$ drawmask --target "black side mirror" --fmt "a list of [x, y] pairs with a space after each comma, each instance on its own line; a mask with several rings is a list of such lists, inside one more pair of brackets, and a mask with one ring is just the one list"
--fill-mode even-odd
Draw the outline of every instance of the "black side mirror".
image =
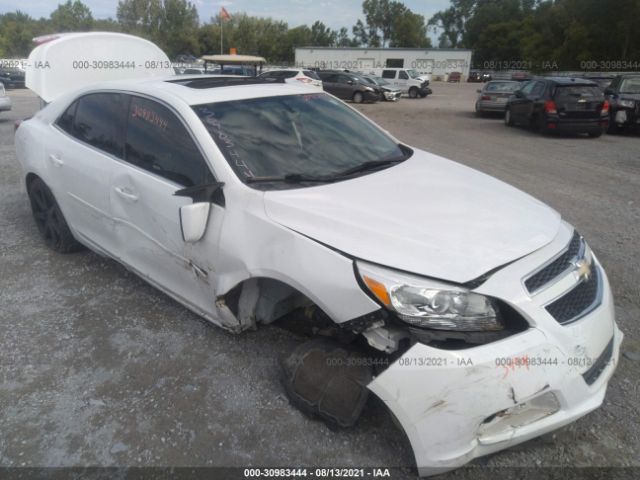
[[347, 83], [350, 85], [353, 85], [354, 83], [354, 81], [353, 80], [349, 80]]
[[605, 87], [604, 94], [607, 95], [613, 95], [615, 94], [614, 90], [608, 87], [606, 89]]
[[521, 91], [523, 90], [516, 90], [514, 93], [514, 95], [518, 98], [524, 98], [525, 96], [525, 94]]

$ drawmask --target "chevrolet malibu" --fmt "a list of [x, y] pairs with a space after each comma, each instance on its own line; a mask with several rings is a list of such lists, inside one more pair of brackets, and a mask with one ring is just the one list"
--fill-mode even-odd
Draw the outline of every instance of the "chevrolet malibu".
[[407, 433], [421, 476], [441, 472], [564, 426], [600, 406], [614, 369], [623, 335], [615, 324], [613, 300], [605, 271], [584, 238], [554, 210], [517, 189], [463, 165], [407, 145], [331, 95], [290, 84], [265, 82], [260, 79], [200, 76], [177, 76], [97, 83], [59, 96], [17, 128], [15, 143], [34, 219], [45, 245], [60, 253], [74, 252], [83, 246], [117, 261], [210, 322], [236, 333], [302, 312], [297, 318], [315, 335], [283, 361], [283, 384], [293, 404], [307, 413], [344, 427], [354, 424], [371, 392], [380, 398]]

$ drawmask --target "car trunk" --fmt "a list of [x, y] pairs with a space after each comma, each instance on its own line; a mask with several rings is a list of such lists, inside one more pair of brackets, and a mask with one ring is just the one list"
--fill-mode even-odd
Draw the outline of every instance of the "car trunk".
[[604, 98], [602, 93], [597, 86], [593, 85], [557, 85], [553, 98], [557, 108], [558, 113], [562, 118], [579, 119], [596, 119], [600, 118], [604, 102]]

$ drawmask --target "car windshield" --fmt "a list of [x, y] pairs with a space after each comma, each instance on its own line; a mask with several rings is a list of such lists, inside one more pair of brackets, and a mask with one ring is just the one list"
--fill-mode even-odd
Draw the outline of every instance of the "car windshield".
[[514, 82], [490, 82], [485, 86], [485, 91], [490, 92], [503, 93], [501, 92], [507, 93], [511, 93], [520, 88], [521, 84]]
[[629, 93], [636, 94], [640, 93], [640, 77], [632, 77], [624, 79], [621, 83], [620, 88], [620, 93]]
[[380, 77], [373, 77], [376, 83], [381, 86], [387, 85], [391, 84], [389, 82], [384, 79]]
[[366, 163], [404, 160], [408, 154], [385, 133], [343, 103], [331, 96], [323, 93], [280, 96], [205, 104], [192, 107], [201, 120], [231, 166], [244, 182], [254, 182], [258, 179], [297, 176], [325, 178], [356, 168]]
[[375, 85], [377, 84], [375, 79], [368, 77], [362, 77], [367, 83]]
[[420, 77], [420, 73], [417, 71], [413, 69], [408, 69], [410, 70], [406, 70], [406, 71], [411, 78], [414, 79]]

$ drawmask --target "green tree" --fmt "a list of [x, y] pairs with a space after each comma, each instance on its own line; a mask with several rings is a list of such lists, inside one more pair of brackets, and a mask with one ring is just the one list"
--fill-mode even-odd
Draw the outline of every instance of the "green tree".
[[92, 29], [94, 20], [90, 9], [79, 0], [68, 0], [66, 3], [58, 5], [57, 9], [52, 12], [50, 18], [50, 23], [53, 30], [57, 32], [88, 31]]
[[337, 38], [337, 34], [322, 22], [316, 21], [311, 27], [311, 36], [310, 40], [311, 42], [310, 46], [331, 46], [335, 44]]
[[44, 21], [37, 21], [28, 15], [20, 11], [17, 11], [0, 15], [0, 57], [5, 58], [19, 58], [26, 57], [33, 47], [32, 38], [40, 34], [39, 26], [43, 26]]

